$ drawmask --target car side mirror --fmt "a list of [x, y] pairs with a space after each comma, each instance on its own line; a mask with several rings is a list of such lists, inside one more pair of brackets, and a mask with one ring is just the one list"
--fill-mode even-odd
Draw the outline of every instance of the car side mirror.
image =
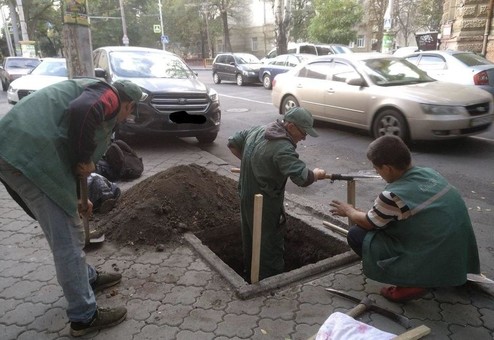
[[233, 66], [235, 65], [235, 62], [230, 62], [229, 64]]
[[366, 85], [366, 84], [363, 78], [359, 77], [357, 78], [350, 78], [346, 80], [346, 82], [348, 85], [357, 86], [361, 87]]

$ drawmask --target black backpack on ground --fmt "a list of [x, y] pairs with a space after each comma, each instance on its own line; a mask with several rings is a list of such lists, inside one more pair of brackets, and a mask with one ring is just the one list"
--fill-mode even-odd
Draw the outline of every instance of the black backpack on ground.
[[144, 167], [142, 159], [136, 153], [128, 144], [121, 140], [115, 140], [108, 148], [102, 160], [99, 161], [96, 165], [96, 172], [102, 175], [111, 181], [122, 180], [131, 180], [139, 177], [143, 174]]

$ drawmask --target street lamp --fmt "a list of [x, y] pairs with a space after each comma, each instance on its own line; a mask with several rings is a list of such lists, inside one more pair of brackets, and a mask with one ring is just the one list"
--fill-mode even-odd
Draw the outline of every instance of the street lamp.
[[392, 52], [394, 35], [391, 31], [392, 27], [393, 5], [393, 0], [388, 0], [388, 4], [384, 17], [384, 22], [383, 26], [384, 30], [382, 42], [382, 47], [381, 52], [390, 54]]

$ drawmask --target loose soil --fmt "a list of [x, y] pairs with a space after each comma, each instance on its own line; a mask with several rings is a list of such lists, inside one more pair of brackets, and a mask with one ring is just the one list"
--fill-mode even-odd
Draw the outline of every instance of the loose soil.
[[[192, 232], [229, 266], [241, 275], [243, 271], [240, 226], [240, 204], [237, 189], [237, 182], [229, 178], [222, 176], [196, 164], [177, 166], [156, 174], [142, 181], [123, 193], [114, 208], [108, 214], [95, 216], [96, 229], [105, 233], [106, 239], [118, 244], [135, 246], [146, 245], [155, 246], [158, 252], [169, 242], [180, 242], [184, 232]], [[286, 272], [344, 252], [350, 248], [344, 243], [318, 231], [298, 219], [288, 215], [285, 231], [285, 254]]]

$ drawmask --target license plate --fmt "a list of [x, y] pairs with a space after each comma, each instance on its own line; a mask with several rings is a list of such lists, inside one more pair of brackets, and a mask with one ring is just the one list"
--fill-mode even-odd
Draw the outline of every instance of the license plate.
[[481, 117], [472, 119], [469, 126], [474, 127], [490, 123], [491, 121], [492, 123], [492, 116], [487, 116], [485, 117]]

